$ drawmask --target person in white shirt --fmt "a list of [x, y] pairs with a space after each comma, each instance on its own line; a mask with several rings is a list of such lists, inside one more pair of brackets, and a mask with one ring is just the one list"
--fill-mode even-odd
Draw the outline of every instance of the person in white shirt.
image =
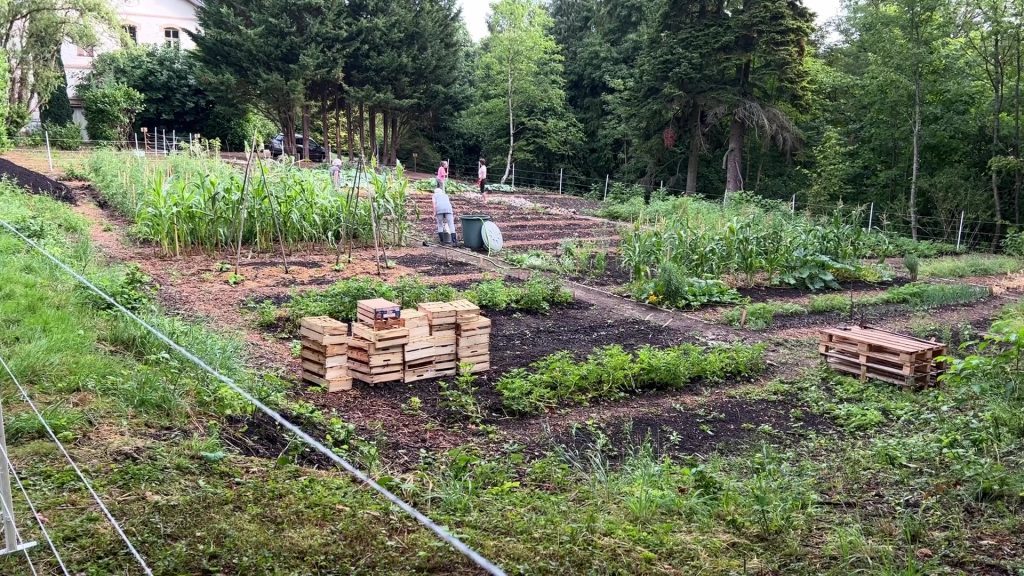
[[487, 200], [486, 184], [487, 176], [487, 171], [486, 160], [480, 157], [478, 167], [478, 181], [480, 193], [483, 196], [483, 200], [486, 204]]
[[434, 213], [437, 225], [437, 230], [439, 239], [442, 244], [448, 244], [457, 245], [457, 236], [454, 221], [453, 208], [449, 196], [439, 187], [434, 190], [432, 200]]

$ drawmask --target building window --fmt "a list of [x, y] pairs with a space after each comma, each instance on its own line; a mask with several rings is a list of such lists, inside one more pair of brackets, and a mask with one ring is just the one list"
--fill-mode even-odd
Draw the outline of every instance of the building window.
[[125, 25], [124, 28], [125, 32], [131, 39], [132, 43], [136, 44], [138, 43], [137, 32], [137, 27], [133, 25]]
[[83, 47], [79, 46], [77, 49], [77, 55], [81, 57], [94, 57], [95, 53], [94, 48], [90, 47]]
[[176, 28], [164, 28], [165, 44], [167, 46], [180, 47], [180, 31]]

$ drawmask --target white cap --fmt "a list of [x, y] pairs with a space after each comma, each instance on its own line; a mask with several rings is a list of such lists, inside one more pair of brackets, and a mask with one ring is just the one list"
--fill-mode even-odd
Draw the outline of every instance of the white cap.
[[339, 159], [341, 158], [335, 158], [332, 163], [332, 165], [336, 166], [340, 166], [342, 163], [343, 162]]

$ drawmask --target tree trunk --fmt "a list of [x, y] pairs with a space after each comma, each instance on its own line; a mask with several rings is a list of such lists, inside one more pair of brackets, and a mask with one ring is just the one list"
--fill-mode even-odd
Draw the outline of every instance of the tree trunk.
[[504, 185], [510, 174], [513, 157], [514, 146], [515, 142], [514, 137], [515, 132], [514, 125], [513, 79], [514, 77], [513, 68], [510, 55], [510, 60], [508, 68], [507, 96], [507, 100], [509, 119], [509, 147], [506, 162], [506, 167], [500, 183]]
[[340, 100], [335, 100], [334, 105], [334, 125], [335, 129], [334, 142], [334, 148], [338, 157], [340, 158], [342, 147], [342, 133], [341, 110], [341, 104]]
[[359, 126], [359, 147], [360, 149], [359, 158], [365, 160], [366, 156], [365, 133], [365, 105], [360, 101], [358, 114]]
[[382, 132], [381, 159], [381, 163], [385, 165], [389, 165], [390, 153], [390, 131], [391, 127], [390, 122], [392, 112], [386, 108], [382, 113]]
[[914, 80], [915, 91], [914, 94], [914, 109], [912, 147], [912, 169], [909, 202], [909, 210], [911, 231], [911, 235], [914, 240], [918, 240], [917, 208], [916, 203], [918, 175], [919, 171], [921, 119], [921, 81], [919, 71], [916, 70]]
[[692, 130], [689, 153], [686, 184], [686, 195], [692, 195], [696, 193], [699, 164], [700, 145], [701, 135], [701, 111], [698, 106], [693, 113]]
[[[993, 63], [994, 72], [993, 77], [994, 98], [993, 107], [993, 125], [992, 158], [1000, 154], [999, 138], [1001, 127], [1001, 116], [1003, 100], [1004, 66], [1000, 51], [1000, 40], [997, 35], [994, 40]], [[998, 248], [1002, 229], [1002, 212], [999, 185], [999, 176], [997, 171], [991, 170], [991, 184], [995, 213], [995, 230], [990, 248], [994, 251]]]
[[391, 165], [397, 166], [398, 160], [398, 150], [400, 142], [400, 132], [399, 113], [392, 114], [392, 122], [393, 124], [391, 130], [392, 143], [391, 148]]
[[309, 152], [310, 126], [309, 105], [304, 104], [302, 108], [302, 119], [303, 141], [303, 150], [302, 159], [306, 161], [310, 160]]
[[378, 152], [377, 129], [377, 113], [376, 109], [371, 107], [369, 111], [369, 125], [370, 155], [373, 160], [379, 162]]
[[330, 154], [332, 150], [332, 144], [330, 134], [329, 112], [327, 99], [323, 98], [321, 104], [322, 136], [325, 147], [327, 151], [327, 161], [330, 161]]
[[742, 175], [742, 156], [745, 137], [745, 126], [735, 115], [731, 122], [729, 140], [729, 145], [725, 160], [726, 178], [727, 176], [726, 189], [726, 193], [741, 191], [744, 189], [744, 185]]
[[352, 127], [352, 106], [350, 101], [346, 100], [344, 104], [345, 109], [346, 125], [347, 151], [349, 162], [352, 162], [354, 155], [354, 135]]
[[294, 111], [282, 114], [281, 123], [284, 130], [283, 138], [284, 138], [282, 149], [284, 154], [295, 158], [296, 150], [296, 133]]
[[1016, 66], [1014, 106], [1014, 155], [1017, 161], [1017, 169], [1015, 173], [1014, 196], [1014, 221], [1016, 226], [1020, 226], [1020, 200], [1022, 183], [1021, 156], [1021, 90], [1022, 56], [1024, 49], [1022, 35], [1018, 27], [1016, 34], [1016, 47], [1015, 62]]

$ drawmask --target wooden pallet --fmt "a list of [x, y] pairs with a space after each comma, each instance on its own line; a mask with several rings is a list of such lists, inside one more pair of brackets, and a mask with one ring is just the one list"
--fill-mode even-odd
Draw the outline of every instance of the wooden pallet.
[[819, 352], [832, 369], [858, 376], [862, 381], [870, 378], [904, 386], [917, 387], [926, 386], [933, 382], [945, 369], [935, 361], [938, 357], [946, 355], [947, 347], [943, 344], [902, 335], [880, 329], [855, 327], [822, 330], [819, 348]]

